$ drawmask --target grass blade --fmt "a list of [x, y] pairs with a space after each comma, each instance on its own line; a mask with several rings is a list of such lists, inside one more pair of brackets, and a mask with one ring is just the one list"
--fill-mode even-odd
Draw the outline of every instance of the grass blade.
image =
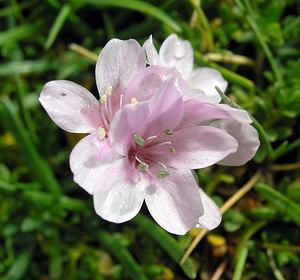
[[52, 26], [50, 31], [46, 42], [44, 47], [46, 48], [44, 49], [49, 49], [52, 45], [57, 37], [65, 21], [70, 13], [70, 6], [66, 4], [66, 5], [63, 6], [55, 20]]
[[73, 3], [78, 8], [85, 5], [90, 4], [100, 8], [111, 7], [127, 9], [135, 11], [140, 12], [153, 17], [157, 19], [168, 26], [176, 32], [181, 32], [181, 27], [168, 15], [162, 10], [157, 7], [150, 4], [144, 1], [132, 0], [125, 0], [121, 1], [117, 0], [84, 0], [74, 1], [74, 0], [69, 2]]
[[137, 280], [147, 280], [147, 278], [143, 273], [141, 268], [136, 262], [133, 257], [127, 249], [116, 239], [109, 233], [104, 231], [100, 231], [98, 234], [99, 238], [99, 242], [104, 246], [106, 250], [110, 252], [128, 271], [132, 279]]
[[44, 186], [53, 193], [58, 194], [60, 193], [60, 189], [59, 185], [50, 168], [46, 162], [41, 158], [38, 152], [35, 148], [30, 137], [25, 128], [18, 115], [12, 102], [7, 98], [2, 98], [0, 101], [0, 115], [2, 120], [5, 120], [5, 124], [9, 130], [13, 133], [19, 148], [23, 155], [24, 159], [34, 175], [38, 179], [42, 186]]
[[255, 186], [256, 191], [260, 194], [261, 197], [265, 199], [272, 204], [283, 214], [288, 217], [298, 225], [300, 225], [300, 206], [281, 193], [277, 191], [271, 187], [263, 183], [258, 183], [256, 187]]

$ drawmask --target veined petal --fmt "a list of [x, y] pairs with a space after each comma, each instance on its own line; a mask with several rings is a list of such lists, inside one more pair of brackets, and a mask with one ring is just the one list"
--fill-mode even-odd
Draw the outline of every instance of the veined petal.
[[201, 89], [206, 95], [210, 97], [211, 104], [212, 103], [219, 103], [221, 100], [221, 96], [220, 96], [214, 86], [218, 86], [221, 90], [221, 91], [225, 92], [226, 89], [228, 84], [226, 80], [224, 80], [224, 79], [220, 73], [220, 72], [214, 69], [206, 67], [202, 67], [200, 68], [196, 68], [192, 73], [189, 78], [189, 82], [190, 82], [192, 88], [197, 89]]
[[223, 159], [230, 154], [235, 152], [237, 150], [238, 144], [234, 137], [222, 130], [214, 127], [206, 126], [190, 126], [177, 131], [176, 131], [172, 137], [172, 145], [177, 151], [168, 157], [168, 165], [178, 169], [195, 169], [207, 167], [216, 163]]
[[200, 195], [197, 184], [191, 172], [190, 171], [184, 172], [180, 172], [176, 170], [171, 170], [170, 175], [154, 183], [146, 189], [146, 196], [145, 201], [150, 213], [159, 225], [170, 233], [182, 235], [198, 224], [200, 215], [203, 215], [203, 208]]
[[146, 54], [147, 62], [150, 65], [160, 65], [160, 61], [158, 53], [153, 43], [152, 35], [150, 35], [148, 39], [147, 39], [143, 45], [143, 48]]
[[219, 208], [211, 198], [209, 198], [201, 188], [199, 188], [200, 196], [201, 194], [201, 199], [203, 206], [204, 211], [203, 215], [199, 218], [198, 224], [197, 226], [201, 228], [205, 228], [209, 230], [211, 230], [217, 227], [220, 223], [222, 219], [222, 216]]
[[71, 153], [70, 158], [70, 167], [74, 175], [74, 181], [84, 189], [91, 194], [92, 194], [97, 186], [101, 180], [105, 171], [109, 169], [112, 164], [116, 161], [122, 157], [112, 149], [108, 139], [100, 139], [97, 134], [90, 134], [82, 139], [74, 148]]
[[147, 181], [140, 178], [136, 183], [130, 180], [126, 170], [126, 159], [120, 159], [112, 164], [108, 170], [103, 175], [99, 181], [98, 186], [94, 193], [93, 199], [96, 213], [104, 219], [112, 222], [119, 223], [126, 222], [136, 216], [140, 209], [144, 200], [144, 190], [147, 185]]
[[243, 165], [248, 162], [252, 158], [253, 158], [257, 151], [259, 147], [260, 143], [258, 134], [257, 130], [247, 123], [240, 123], [234, 120], [221, 120], [219, 127], [224, 130], [236, 139], [238, 143], [238, 147], [237, 151], [229, 155], [218, 163], [219, 164], [233, 166], [238, 166]]
[[159, 54], [161, 65], [170, 67], [175, 66], [178, 71], [184, 79], [187, 79], [190, 75], [192, 71], [193, 65], [193, 50], [191, 45], [188, 41], [179, 39], [176, 34], [172, 34], [163, 42], [159, 52]]
[[97, 61], [96, 68], [96, 78], [97, 88], [101, 97], [106, 92], [108, 88], [112, 87], [113, 92], [122, 92], [126, 87], [136, 71], [141, 68], [144, 68], [146, 64], [144, 51], [137, 41], [132, 39], [124, 41], [117, 39], [113, 39], [108, 42], [100, 53]]
[[93, 131], [98, 127], [101, 126], [100, 107], [97, 100], [89, 91], [77, 84], [70, 81], [62, 80], [58, 80], [49, 82], [44, 86], [40, 95], [39, 100], [42, 105], [52, 120], [61, 128], [67, 131], [77, 133], [89, 133]]
[[226, 104], [217, 104], [216, 106], [224, 111], [232, 118], [241, 123], [252, 123], [252, 121], [249, 115], [246, 110], [234, 108]]

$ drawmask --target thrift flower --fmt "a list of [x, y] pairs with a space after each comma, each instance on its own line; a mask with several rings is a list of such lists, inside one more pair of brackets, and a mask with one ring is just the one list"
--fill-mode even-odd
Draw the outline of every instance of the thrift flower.
[[[94, 203], [96, 211], [100, 216], [107, 220], [118, 223], [124, 222], [134, 217], [139, 211], [144, 201], [153, 217], [159, 225], [171, 233], [184, 234], [190, 229], [197, 226], [205, 227], [210, 229], [219, 224], [221, 217], [218, 208], [199, 188], [190, 169], [203, 168], [209, 166], [221, 160], [237, 150], [238, 144], [236, 140], [222, 129], [204, 124], [197, 125], [192, 122], [194, 116], [190, 110], [186, 110], [181, 93], [176, 86], [173, 79], [164, 82], [149, 100], [135, 104], [128, 104], [117, 112], [110, 128], [109, 135], [112, 147], [102, 146], [101, 152], [110, 154], [109, 161], [99, 159], [97, 168], [109, 164], [109, 167], [102, 176], [94, 179]], [[204, 109], [203, 114], [199, 113], [199, 118], [203, 123], [210, 117]], [[87, 146], [86, 141], [82, 139], [83, 151]], [[90, 139], [90, 147], [93, 147], [94, 140]]]
[[217, 104], [222, 100], [215, 88], [217, 85], [224, 93], [228, 84], [217, 70], [206, 67], [200, 67], [193, 70], [193, 50], [191, 44], [187, 41], [179, 39], [176, 34], [172, 34], [164, 41], [158, 53], [153, 44], [152, 36], [144, 43], [143, 47], [146, 53], [148, 65], [153, 65], [160, 66], [156, 72], [158, 76], [160, 75], [162, 80], [164, 80], [167, 72], [169, 77], [175, 76], [183, 94], [183, 99], [188, 102], [195, 114], [200, 110], [199, 105], [194, 106], [192, 100], [198, 100], [205, 103], [211, 103], [225, 111], [232, 117], [230, 118], [221, 118], [215, 125], [225, 130], [237, 140], [239, 144], [237, 151], [231, 154], [218, 164], [236, 166], [242, 165], [249, 161], [256, 153], [260, 143], [257, 132], [251, 125], [252, 121], [248, 114], [245, 110], [234, 109], [227, 105], [223, 104]]

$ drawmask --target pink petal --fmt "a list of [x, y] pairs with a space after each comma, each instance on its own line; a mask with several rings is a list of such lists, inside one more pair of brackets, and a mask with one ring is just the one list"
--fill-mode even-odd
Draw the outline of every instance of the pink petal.
[[40, 95], [39, 100], [42, 105], [52, 120], [61, 128], [67, 131], [77, 133], [89, 133], [93, 131], [101, 125], [101, 122], [99, 104], [97, 100], [89, 91], [77, 84], [70, 81], [60, 80], [49, 82], [44, 86]]
[[137, 215], [142, 205], [144, 198], [144, 190], [147, 185], [147, 181], [142, 179], [141, 179], [136, 182], [129, 181], [126, 170], [126, 159], [120, 159], [112, 164], [109, 169], [105, 172], [100, 180], [99, 180], [97, 189], [94, 193], [93, 200], [94, 198], [94, 205], [96, 213], [104, 219], [112, 222], [119, 223], [125, 222]]
[[190, 171], [184, 172], [180, 172], [172, 169], [169, 176], [157, 181], [157, 182], [147, 188], [146, 189], [146, 196], [145, 201], [150, 213], [160, 226], [171, 233], [175, 234], [184, 235], [187, 231], [196, 226], [199, 221], [199, 217], [203, 214], [203, 207], [197, 184], [191, 172]]
[[213, 103], [219, 103], [221, 100], [221, 98], [217, 91], [216, 92], [215, 86], [218, 86], [224, 93], [225, 91], [228, 83], [224, 79], [220, 73], [220, 72], [214, 69], [206, 67], [202, 67], [194, 70], [189, 78], [192, 88], [196, 89], [200, 89], [210, 98], [210, 102]]
[[253, 128], [250, 124], [244, 123], [240, 123], [236, 121], [232, 120], [223, 120], [219, 126], [220, 128], [224, 130], [236, 139], [238, 143], [238, 148], [236, 152], [229, 155], [218, 163], [219, 164], [233, 166], [238, 166], [243, 165], [253, 158], [257, 151], [259, 147], [260, 143], [258, 134], [255, 128]]
[[220, 223], [222, 219], [222, 216], [219, 208], [212, 199], [207, 196], [204, 191], [200, 188], [199, 190], [204, 210], [203, 214], [199, 219], [197, 227], [204, 228], [211, 230], [217, 227]]
[[150, 35], [148, 40], [143, 44], [143, 48], [146, 54], [147, 59], [147, 63], [150, 65], [160, 65], [159, 56], [157, 51], [153, 43], [152, 35]]
[[178, 169], [195, 169], [207, 167], [218, 162], [237, 150], [238, 143], [234, 138], [224, 131], [215, 127], [203, 126], [191, 126], [175, 132], [170, 140], [177, 151], [169, 156], [168, 166], [169, 165]]
[[107, 88], [112, 87], [114, 92], [121, 92], [125, 89], [132, 78], [134, 74], [137, 70], [145, 67], [145, 56], [142, 48], [137, 41], [131, 39], [124, 41], [117, 39], [111, 39], [105, 46], [99, 55], [98, 60], [96, 66], [96, 81], [99, 93], [101, 95], [105, 94]]
[[178, 71], [184, 79], [187, 79], [190, 75], [192, 71], [193, 65], [193, 50], [191, 44], [187, 41], [179, 39], [176, 34], [172, 34], [164, 41], [160, 49], [159, 53], [161, 65], [170, 67], [175, 66]]
[[70, 167], [74, 175], [74, 181], [88, 192], [92, 194], [102, 177], [105, 171], [109, 169], [112, 164], [121, 157], [121, 156], [114, 151], [111, 147], [108, 139], [100, 139], [97, 134], [90, 134], [82, 139], [74, 148], [71, 153], [70, 158]]

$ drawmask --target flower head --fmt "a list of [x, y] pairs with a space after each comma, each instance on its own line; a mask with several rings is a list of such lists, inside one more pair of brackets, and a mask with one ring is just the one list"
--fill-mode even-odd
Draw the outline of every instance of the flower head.
[[[214, 70], [200, 69], [193, 70], [193, 58], [191, 45], [186, 41], [179, 40], [176, 35], [170, 35], [163, 44], [158, 54], [152, 43], [152, 37], [144, 44], [144, 49], [134, 40], [123, 41], [114, 39], [107, 44], [99, 55], [96, 67], [96, 81], [100, 97], [99, 101], [86, 89], [70, 81], [53, 81], [46, 84], [41, 93], [40, 102], [57, 125], [70, 132], [89, 133], [74, 148], [70, 156], [70, 165], [76, 183], [93, 195], [95, 210], [104, 219], [117, 223], [128, 221], [138, 213], [144, 201], [153, 217], [163, 228], [172, 233], [181, 234], [196, 226], [212, 229], [220, 223], [221, 215], [217, 205], [198, 187], [191, 170], [206, 167], [216, 163], [227, 165], [241, 165], [253, 157], [259, 145], [258, 136], [246, 111], [232, 108], [227, 105], [219, 104], [219, 96], [212, 90], [216, 85], [224, 88], [227, 84], [219, 73]], [[146, 67], [145, 51], [150, 66]]]

